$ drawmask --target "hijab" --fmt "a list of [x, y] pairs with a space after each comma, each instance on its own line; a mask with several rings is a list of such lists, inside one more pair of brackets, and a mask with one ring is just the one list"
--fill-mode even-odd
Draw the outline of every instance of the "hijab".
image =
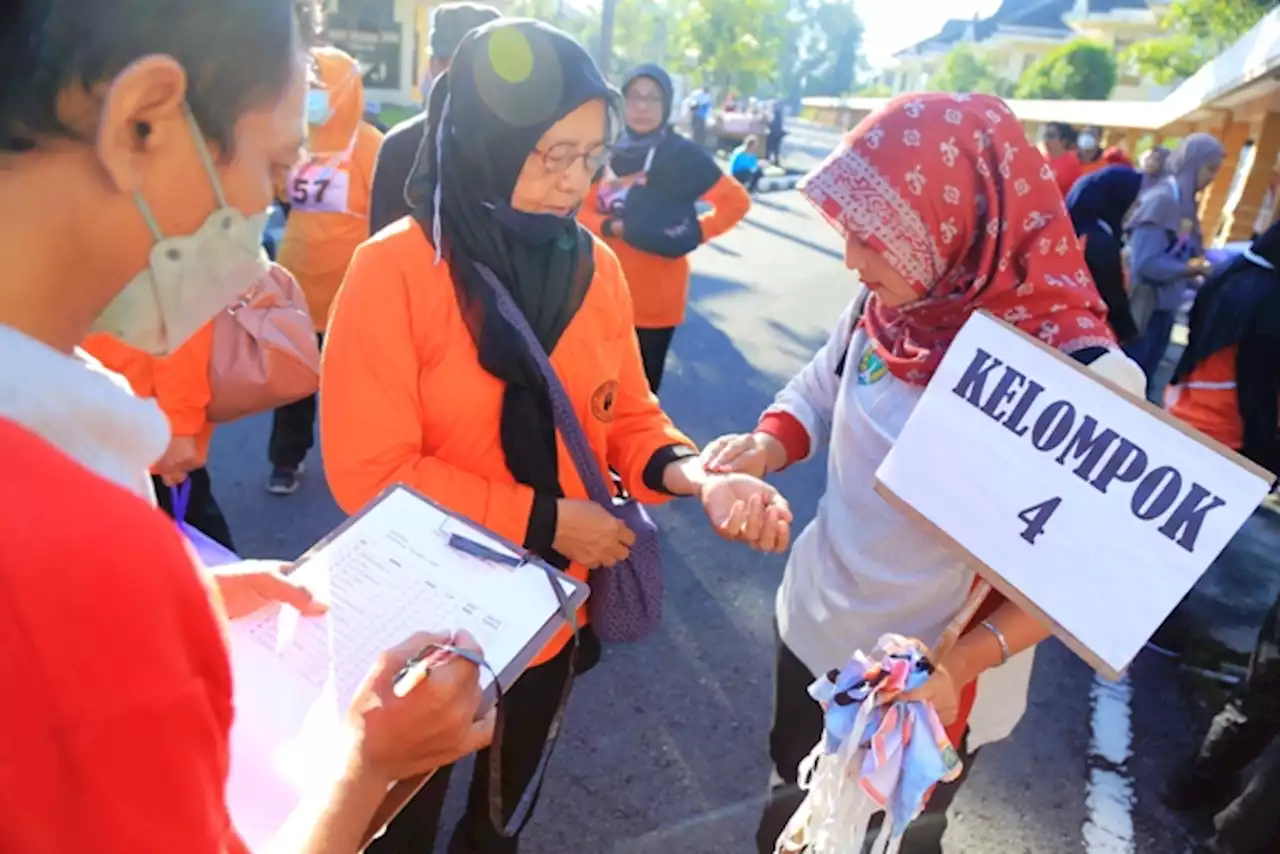
[[1167, 173], [1167, 165], [1171, 152], [1165, 146], [1155, 146], [1149, 151], [1154, 167], [1153, 171], [1142, 170], [1143, 178], [1142, 190], [1144, 191], [1160, 181]]
[[1118, 239], [1123, 231], [1124, 217], [1137, 198], [1143, 181], [1142, 174], [1127, 166], [1108, 166], [1076, 182], [1066, 199], [1067, 209], [1077, 234], [1083, 234], [1092, 227], [1101, 224], [1103, 229]]
[[928, 382], [961, 327], [973, 312], [984, 309], [1068, 354], [1089, 347], [1115, 347], [1106, 319], [1106, 307], [1090, 276], [1055, 181], [1054, 174], [1006, 104], [995, 96], [931, 93], [898, 97], [857, 126], [829, 158], [801, 181], [800, 190], [846, 238], [852, 234], [877, 251], [923, 298], [901, 309], [887, 306], [875, 292], [869, 297], [861, 323], [889, 370], [902, 381], [921, 386]]
[[1197, 199], [1197, 180], [1199, 171], [1208, 164], [1221, 161], [1226, 153], [1222, 143], [1210, 134], [1194, 133], [1184, 139], [1180, 146], [1168, 159], [1164, 175], [1140, 195], [1138, 207], [1130, 221], [1130, 226], [1153, 225], [1175, 233], [1180, 232], [1183, 221], [1191, 221], [1198, 246], [1201, 242]]
[[658, 86], [663, 98], [662, 121], [656, 130], [641, 134], [626, 126], [614, 147], [610, 162], [611, 171], [620, 178], [643, 171], [647, 163], [651, 163], [646, 183], [666, 198], [692, 203], [706, 193], [724, 175], [715, 161], [700, 147], [676, 133], [669, 125], [674, 106], [673, 84], [667, 72], [656, 64], [644, 64], [635, 68], [626, 76], [622, 91], [626, 92], [638, 79], [645, 78], [653, 80]]
[[[417, 219], [448, 266], [458, 303], [485, 370], [505, 383], [500, 430], [505, 459], [514, 478], [542, 495], [560, 496], [555, 425], [549, 394], [536, 363], [524, 351], [521, 337], [504, 321], [475, 265], [486, 265], [509, 291], [547, 353], [551, 353], [584, 300], [594, 274], [593, 238], [574, 218], [515, 211], [509, 202], [525, 164], [546, 131], [582, 104], [599, 99], [616, 111], [616, 94], [582, 46], [560, 30], [533, 20], [500, 19], [469, 32], [459, 44], [450, 68], [434, 83], [429, 100], [426, 132], [409, 188]], [[544, 558], [565, 566], [562, 556], [547, 554], [550, 544], [540, 544]]]
[[1278, 221], [1252, 243], [1248, 250], [1211, 274], [1199, 291], [1190, 315], [1188, 343], [1180, 359], [1172, 380], [1176, 384], [1184, 381], [1195, 368], [1217, 352], [1238, 344], [1250, 328], [1265, 328], [1271, 335], [1280, 336], [1280, 222]]

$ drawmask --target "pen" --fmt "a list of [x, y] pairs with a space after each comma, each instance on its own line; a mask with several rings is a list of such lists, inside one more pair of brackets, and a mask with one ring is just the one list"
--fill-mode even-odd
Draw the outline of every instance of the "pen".
[[415, 686], [417, 682], [407, 683], [408, 677], [416, 671], [421, 673], [421, 678], [426, 678], [430, 670], [447, 662], [454, 654], [454, 648], [456, 641], [456, 632], [451, 631], [444, 642], [428, 644], [414, 656], [406, 660], [394, 679], [396, 693], [401, 697]]

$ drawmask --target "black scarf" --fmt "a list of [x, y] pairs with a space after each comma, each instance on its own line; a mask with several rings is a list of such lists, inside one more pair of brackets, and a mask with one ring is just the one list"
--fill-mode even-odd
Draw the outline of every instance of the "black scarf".
[[646, 64], [633, 69], [627, 76], [623, 88], [624, 93], [638, 79], [647, 78], [656, 82], [663, 96], [663, 119], [658, 129], [640, 135], [627, 126], [614, 148], [609, 165], [617, 176], [626, 176], [642, 171], [651, 152], [654, 158], [646, 183], [665, 198], [692, 203], [700, 198], [724, 176], [712, 157], [694, 143], [681, 136], [668, 126], [673, 108], [673, 84], [668, 74], [658, 65]]
[[[597, 98], [616, 110], [616, 95], [584, 49], [568, 35], [537, 21], [504, 19], [474, 30], [460, 43], [449, 71], [435, 82], [428, 102], [427, 129], [409, 189], [417, 220], [448, 265], [457, 300], [485, 370], [506, 384], [499, 431], [507, 465], [515, 479], [536, 491], [534, 516], [564, 494], [559, 482], [555, 425], [549, 395], [536, 363], [525, 352], [519, 336], [501, 316], [475, 264], [487, 266], [507, 288], [549, 355], [581, 306], [594, 275], [592, 237], [572, 218], [513, 211], [509, 203], [521, 171], [547, 130], [578, 107]], [[559, 567], [566, 562], [531, 524], [528, 546]]]
[[1252, 243], [1249, 254], [1239, 256], [1213, 272], [1198, 293], [1190, 315], [1188, 343], [1180, 359], [1172, 380], [1173, 384], [1182, 383], [1199, 364], [1225, 348], [1237, 345], [1251, 328], [1280, 338], [1280, 220]]

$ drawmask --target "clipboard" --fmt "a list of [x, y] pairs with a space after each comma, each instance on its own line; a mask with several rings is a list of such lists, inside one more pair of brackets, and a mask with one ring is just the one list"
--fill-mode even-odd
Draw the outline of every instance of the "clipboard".
[[[339, 724], [350, 699], [337, 665], [348, 615], [362, 621], [370, 603], [386, 597], [385, 577], [411, 580], [413, 589], [396, 588], [394, 599], [404, 612], [364, 628], [378, 637], [382, 649], [403, 641], [409, 633], [394, 623], [421, 619], [415, 630], [467, 628], [480, 640], [497, 678], [485, 686], [482, 714], [496, 702], [498, 688], [508, 689], [564, 624], [564, 608], [576, 613], [590, 594], [588, 585], [563, 573], [523, 549], [406, 486], [394, 484], [310, 548], [289, 570], [290, 575], [327, 579], [333, 586], [330, 615], [308, 620], [280, 607], [231, 625], [231, 645], [235, 684], [247, 681], [243, 696], [237, 687], [237, 724], [232, 731], [232, 770], [227, 799], [237, 828], [250, 824], [245, 842], [273, 851], [272, 839], [294, 839], [306, 827], [304, 812], [315, 778], [297, 769], [286, 775], [290, 757], [305, 756], [305, 743], [330, 737], [330, 716]], [[366, 847], [432, 776], [432, 771], [391, 787], [361, 841]], [[427, 625], [431, 617], [415, 617], [414, 607], [440, 594], [465, 598], [477, 594], [459, 606], [466, 616], [449, 625]], [[312, 642], [306, 677], [288, 670], [288, 657], [298, 651], [278, 641], [289, 620], [310, 634], [296, 645]], [[320, 678], [315, 666], [317, 635], [327, 640], [327, 683], [313, 691], [303, 682]], [[343, 671], [368, 671], [378, 651], [362, 647], [341, 663]], [[509, 633], [485, 624], [480, 631], [464, 620], [499, 620], [516, 609], [517, 598], [522, 605]], [[295, 696], [283, 695], [284, 712], [262, 699], [264, 683], [280, 691], [296, 690]], [[550, 582], [559, 584], [564, 596], [534, 630], [527, 629], [540, 618], [548, 598], [556, 598]], [[263, 633], [271, 631], [274, 620], [277, 645], [264, 651]], [[288, 740], [274, 740], [296, 720], [303, 722]], [[485, 630], [501, 641], [492, 648], [485, 643]], [[266, 729], [266, 756], [259, 756], [264, 740], [255, 730]], [[460, 549], [448, 540], [454, 536], [472, 546]], [[249, 767], [237, 776], [237, 756]], [[324, 720], [318, 730], [312, 730], [313, 716]], [[423, 599], [414, 591], [430, 588]], [[476, 604], [487, 596], [488, 608]]]

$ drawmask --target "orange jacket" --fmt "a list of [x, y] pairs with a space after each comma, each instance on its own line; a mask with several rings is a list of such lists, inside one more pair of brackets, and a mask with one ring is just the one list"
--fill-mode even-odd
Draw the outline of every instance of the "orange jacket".
[[[362, 119], [365, 108], [363, 81], [355, 60], [336, 48], [322, 47], [311, 50], [322, 86], [329, 91], [331, 116], [325, 124], [312, 129], [308, 143], [309, 157], [290, 174], [286, 187], [281, 188], [281, 199], [292, 205], [276, 259], [297, 278], [306, 296], [317, 331], [325, 329], [330, 305], [357, 247], [367, 236], [373, 171], [383, 134]], [[325, 184], [330, 168], [343, 172], [343, 184]], [[321, 192], [329, 192], [327, 209], [315, 210], [316, 203], [325, 201]], [[341, 201], [341, 189], [345, 184], [346, 202]]]
[[127, 345], [104, 333], [96, 333], [84, 341], [82, 347], [108, 369], [125, 377], [138, 397], [155, 399], [168, 418], [172, 436], [196, 437], [200, 465], [206, 461], [213, 425], [206, 419], [210, 396], [209, 367], [212, 353], [213, 331], [210, 322], [168, 357], [155, 357]]
[[[598, 185], [593, 188], [581, 208], [579, 220], [594, 233], [600, 236], [616, 254], [630, 288], [635, 307], [635, 324], [637, 328], [665, 328], [679, 326], [684, 321], [691, 270], [688, 257], [668, 258], [637, 250], [621, 238], [605, 237], [602, 230], [605, 216], [597, 210]], [[730, 230], [745, 217], [751, 206], [750, 195], [742, 185], [730, 176], [724, 176], [700, 199], [711, 206], [711, 210], [700, 217], [703, 241], [707, 242]]]
[[[435, 251], [415, 221], [405, 218], [380, 232], [359, 249], [334, 304], [322, 366], [319, 421], [326, 472], [332, 493], [343, 510], [353, 514], [390, 484], [403, 483], [517, 544], [525, 541], [535, 493], [515, 480], [507, 468], [498, 430], [505, 385], [479, 366], [476, 349], [460, 312], [446, 264], [435, 264]], [[664, 415], [645, 378], [634, 329], [630, 295], [615, 256], [598, 241], [594, 252], [596, 273], [583, 303], [550, 357], [571, 398], [602, 472], [615, 469], [632, 495], [646, 503], [658, 503], [668, 497], [644, 486], [643, 471], [656, 450], [675, 444], [693, 444]], [[567, 498], [586, 499], [586, 490], [561, 439], [558, 460], [561, 485]], [[569, 635], [567, 629], [549, 643], [536, 663], [546, 661], [562, 648]], [[587, 570], [574, 564], [570, 574], [585, 580]]]
[[1244, 447], [1244, 427], [1236, 385], [1237, 347], [1231, 346], [1211, 355], [1193, 369], [1181, 385], [1170, 388], [1167, 394], [1169, 413], [1232, 449], [1239, 450]]

